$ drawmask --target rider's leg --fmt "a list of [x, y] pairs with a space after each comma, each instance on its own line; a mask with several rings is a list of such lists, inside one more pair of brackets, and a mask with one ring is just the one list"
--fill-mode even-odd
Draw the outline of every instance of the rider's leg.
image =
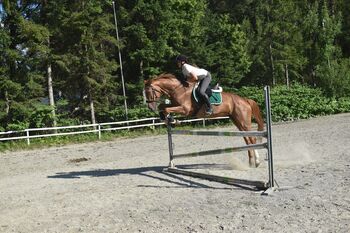
[[205, 92], [209, 85], [211, 81], [211, 76], [208, 72], [208, 75], [201, 81], [199, 89], [199, 92], [202, 97], [203, 100], [206, 106], [206, 112], [209, 114], [213, 113], [212, 112], [211, 106], [208, 95]]

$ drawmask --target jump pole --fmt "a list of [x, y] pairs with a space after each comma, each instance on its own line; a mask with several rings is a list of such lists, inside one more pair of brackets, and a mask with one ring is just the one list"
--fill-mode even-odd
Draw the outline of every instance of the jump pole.
[[273, 166], [273, 162], [272, 141], [272, 132], [271, 127], [272, 123], [271, 116], [271, 112], [270, 91], [270, 87], [265, 85], [264, 90], [265, 97], [266, 115], [266, 121], [267, 141], [268, 161], [269, 181], [268, 185], [268, 189], [264, 192], [261, 194], [266, 195], [268, 195], [272, 193], [277, 190], [275, 186], [274, 173]]
[[[184, 175], [195, 177], [227, 184], [236, 185], [243, 185], [254, 186], [259, 189], [263, 189], [266, 191], [262, 194], [266, 195], [270, 194], [276, 190], [274, 184], [272, 150], [271, 123], [270, 89], [267, 85], [264, 89], [266, 108], [266, 131], [249, 131], [227, 132], [203, 131], [177, 130], [173, 131], [172, 129], [169, 117], [167, 126], [168, 136], [169, 156], [170, 160], [169, 167], [163, 170], [166, 172], [169, 172]], [[266, 148], [268, 152], [268, 160], [269, 180], [268, 182], [247, 180], [213, 175], [200, 173], [176, 168], [173, 162], [174, 158], [179, 157], [190, 157], [225, 153], [235, 151], [247, 150], [252, 149], [260, 149], [262, 148]], [[238, 147], [198, 152], [184, 154], [174, 155], [173, 151], [172, 134], [193, 135], [216, 136], [262, 136], [267, 138], [267, 143], [256, 144]]]
[[173, 148], [172, 135], [172, 131], [171, 133], [172, 129], [171, 124], [170, 117], [168, 117], [167, 128], [168, 141], [169, 153], [169, 168], [175, 168], [173, 161], [174, 157], [173, 156]]
[[197, 178], [205, 179], [211, 181], [233, 185], [238, 185], [243, 186], [241, 185], [248, 186], [253, 186], [260, 190], [264, 190], [268, 188], [268, 183], [260, 181], [241, 179], [240, 179], [229, 177], [207, 174], [180, 169], [173, 167], [169, 167], [164, 170], [167, 172], [169, 172], [177, 174], [189, 176]]

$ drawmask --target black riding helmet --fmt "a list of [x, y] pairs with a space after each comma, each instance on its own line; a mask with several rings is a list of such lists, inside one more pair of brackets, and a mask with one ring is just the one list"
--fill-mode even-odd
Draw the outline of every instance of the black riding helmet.
[[176, 58], [176, 62], [183, 62], [187, 63], [187, 57], [184, 55], [178, 55]]

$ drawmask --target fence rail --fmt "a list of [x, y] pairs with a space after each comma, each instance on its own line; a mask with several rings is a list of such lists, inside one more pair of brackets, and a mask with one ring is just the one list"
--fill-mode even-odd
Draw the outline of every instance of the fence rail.
[[[24, 130], [0, 132], [0, 141], [23, 140], [27, 140], [27, 144], [30, 145], [30, 139], [50, 137], [59, 136], [72, 135], [92, 133], [98, 133], [98, 138], [101, 139], [102, 133], [104, 131], [109, 131], [126, 130], [140, 128], [154, 127], [158, 126], [165, 125], [165, 122], [161, 122], [159, 118], [154, 117], [152, 118], [148, 118], [126, 121], [113, 122], [109, 122], [94, 124], [79, 125], [69, 126], [49, 127], [43, 128], [29, 128]], [[184, 119], [178, 119], [180, 123], [202, 122], [204, 127], [207, 121], [228, 119], [228, 117], [218, 117], [216, 118]], [[63, 130], [67, 132], [57, 132]], [[31, 132], [35, 132], [35, 134], [31, 134]], [[66, 131], [69, 130], [69, 132]]]

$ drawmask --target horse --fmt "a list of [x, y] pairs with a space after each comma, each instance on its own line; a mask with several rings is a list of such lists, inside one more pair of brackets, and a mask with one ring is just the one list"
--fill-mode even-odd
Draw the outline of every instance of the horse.
[[[252, 118], [254, 117], [258, 127], [258, 131], [264, 131], [264, 122], [258, 105], [254, 100], [242, 97], [234, 93], [222, 92], [222, 104], [213, 106], [213, 114], [207, 116], [205, 112], [205, 106], [197, 103], [192, 96], [192, 92], [194, 83], [181, 82], [175, 75], [168, 73], [164, 73], [149, 80], [144, 80], [144, 91], [146, 98], [146, 102], [150, 110], [157, 112], [157, 103], [159, 103], [162, 96], [166, 96], [171, 101], [171, 105], [159, 105], [159, 109], [164, 116], [168, 116], [172, 113], [176, 113], [187, 117], [191, 116], [199, 118], [211, 118], [228, 116], [236, 127], [241, 131], [250, 131], [252, 128]], [[250, 167], [258, 167], [260, 163], [258, 151], [254, 150], [249, 150], [248, 153], [249, 163]], [[249, 137], [245, 136], [244, 140], [247, 145], [256, 143], [256, 137]]]

